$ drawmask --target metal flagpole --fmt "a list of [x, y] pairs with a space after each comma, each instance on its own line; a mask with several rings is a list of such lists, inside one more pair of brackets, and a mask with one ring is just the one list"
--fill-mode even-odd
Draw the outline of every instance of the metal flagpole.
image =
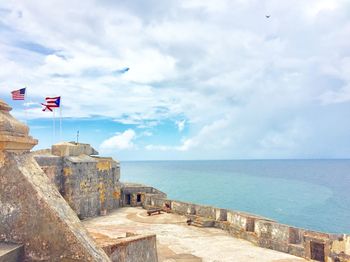
[[60, 117], [59, 115], [60, 119], [60, 124], [59, 122], [60, 126], [60, 141], [62, 141], [62, 102], [61, 104], [62, 101], [60, 97], [60, 105], [59, 109]]
[[53, 110], [53, 145], [55, 142], [55, 109], [51, 109]]
[[27, 93], [27, 87], [25, 87], [24, 101], [23, 104], [25, 115], [25, 123], [27, 126], [27, 122], [28, 118], [26, 107]]

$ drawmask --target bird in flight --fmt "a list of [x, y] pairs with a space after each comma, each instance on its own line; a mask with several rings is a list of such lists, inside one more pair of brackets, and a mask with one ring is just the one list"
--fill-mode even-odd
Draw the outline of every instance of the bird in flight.
[[270, 15], [265, 15], [266, 18], [270, 18], [272, 16]]
[[128, 67], [126, 67], [118, 70], [114, 70], [113, 73], [116, 74], [123, 74], [129, 71], [131, 69]]

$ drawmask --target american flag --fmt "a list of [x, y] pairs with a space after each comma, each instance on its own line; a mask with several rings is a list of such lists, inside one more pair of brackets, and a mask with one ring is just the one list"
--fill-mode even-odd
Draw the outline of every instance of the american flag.
[[47, 97], [45, 98], [46, 102], [46, 104], [41, 103], [43, 104], [42, 105], [46, 108], [42, 109], [42, 111], [50, 110], [48, 111], [53, 111], [52, 108], [56, 108], [60, 107], [60, 101], [61, 97], [60, 96], [58, 97]]
[[25, 100], [25, 94], [26, 88], [21, 88], [23, 89], [16, 90], [11, 92], [12, 96], [12, 99], [15, 100]]

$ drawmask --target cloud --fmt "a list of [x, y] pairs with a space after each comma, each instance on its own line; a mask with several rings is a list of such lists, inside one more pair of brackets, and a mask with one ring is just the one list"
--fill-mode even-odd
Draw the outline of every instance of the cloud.
[[[344, 0], [276, 1], [272, 0], [262, 1], [221, 0], [213, 1], [190, 0], [186, 2], [150, 0], [145, 3], [130, 1], [102, 1], [98, 3], [92, 0], [81, 2], [51, 0], [46, 2], [35, 1], [8, 1], [1, 3], [0, 30], [0, 64], [5, 65], [0, 72], [0, 97], [6, 97], [14, 89], [28, 85], [28, 100], [42, 102], [45, 96], [62, 95], [62, 116], [72, 118], [105, 117], [135, 128], [152, 129], [154, 140], [161, 121], [185, 120], [176, 122], [180, 136], [174, 141], [152, 140], [146, 135], [139, 139], [132, 138], [130, 143], [154, 152], [175, 152], [188, 153], [199, 158], [210, 152], [228, 157], [240, 157], [269, 156], [278, 154], [277, 144], [283, 144], [289, 134], [284, 128], [298, 118], [317, 140], [323, 142], [334, 153], [335, 140], [324, 141], [318, 127], [307, 113], [328, 110], [333, 113], [323, 119], [323, 123], [332, 123], [335, 115], [345, 116], [349, 100], [350, 72], [349, 59], [350, 49], [347, 41], [350, 37], [349, 1]], [[285, 154], [291, 156], [302, 153], [303, 132], [297, 132], [292, 134], [294, 146], [290, 146]], [[28, 119], [52, 117], [37, 106], [28, 109]], [[127, 67], [131, 70], [124, 74], [115, 74], [116, 70]], [[14, 107], [14, 115], [22, 117], [21, 107]], [[349, 124], [343, 122], [338, 124], [339, 129], [348, 130]], [[271, 14], [270, 20], [265, 18], [265, 14]], [[308, 152], [310, 145], [304, 151]]]
[[175, 122], [178, 128], [179, 132], [182, 132], [184, 130], [185, 126], [186, 120], [179, 120], [181, 121], [177, 121]]
[[331, 104], [342, 103], [349, 102], [350, 100], [350, 85], [344, 87], [339, 90], [335, 91], [336, 90], [327, 91], [321, 95], [320, 94], [319, 99], [324, 105]]
[[190, 138], [184, 139], [180, 145], [176, 146], [156, 145], [147, 145], [144, 149], [151, 151], [157, 150], [162, 151], [187, 151], [192, 150], [197, 148], [204, 149], [210, 149], [215, 150], [220, 149], [228, 145], [230, 141], [230, 137], [222, 137], [218, 142], [217, 135], [221, 133], [220, 131], [228, 126], [230, 121], [228, 118], [224, 118], [214, 122], [214, 123], [205, 126], [200, 130], [198, 134]]
[[136, 134], [134, 130], [130, 129], [128, 129], [122, 133], [118, 133], [114, 136], [109, 138], [101, 143], [100, 148], [103, 151], [124, 150], [131, 149], [135, 146], [133, 142], [135, 138]]
[[144, 147], [146, 148], [145, 149], [149, 151], [163, 151], [176, 150], [176, 147], [167, 146], [163, 145], [148, 145]]
[[141, 136], [149, 137], [153, 136], [153, 133], [149, 131], [145, 131], [141, 133]]
[[266, 151], [275, 150], [281, 154], [283, 152], [288, 152], [292, 151], [299, 150], [305, 142], [308, 136], [309, 136], [306, 124], [296, 120], [286, 124], [278, 129], [266, 134], [260, 141], [260, 145], [259, 150], [264, 150]]

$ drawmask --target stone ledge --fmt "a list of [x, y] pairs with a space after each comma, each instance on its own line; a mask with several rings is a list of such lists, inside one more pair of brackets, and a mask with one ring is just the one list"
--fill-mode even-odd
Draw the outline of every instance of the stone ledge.
[[87, 144], [78, 143], [72, 142], [63, 142], [52, 145], [52, 154], [58, 156], [70, 156], [89, 155], [87, 156], [94, 155], [98, 155], [98, 153], [91, 145]]

